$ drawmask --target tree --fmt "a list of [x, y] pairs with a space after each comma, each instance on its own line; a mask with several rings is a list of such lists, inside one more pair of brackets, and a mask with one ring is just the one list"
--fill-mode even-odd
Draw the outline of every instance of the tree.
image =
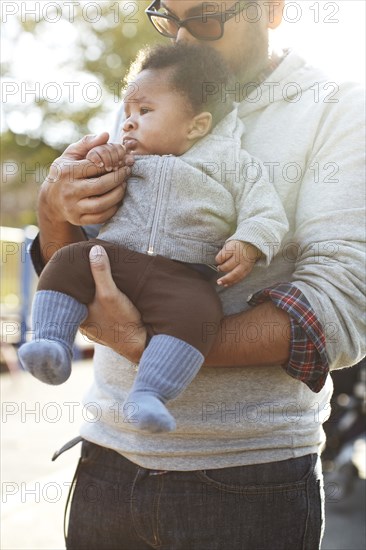
[[144, 13], [148, 1], [127, 0], [123, 1], [76, 2], [20, 2], [16, 13], [9, 15], [3, 23], [3, 56], [2, 71], [4, 99], [3, 108], [5, 126], [2, 130], [2, 201], [1, 212], [3, 225], [20, 226], [36, 222], [35, 208], [38, 189], [47, 174], [47, 167], [64, 149], [68, 144], [86, 134], [110, 129], [121, 98], [121, 84], [127, 69], [141, 47], [159, 41], [159, 36], [152, 27]]

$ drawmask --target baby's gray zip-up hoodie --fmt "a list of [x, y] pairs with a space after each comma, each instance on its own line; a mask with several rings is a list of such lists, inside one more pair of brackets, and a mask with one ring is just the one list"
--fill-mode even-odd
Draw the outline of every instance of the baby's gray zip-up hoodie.
[[123, 204], [115, 215], [102, 229], [99, 238], [122, 245], [139, 252], [160, 255], [176, 260], [192, 263], [214, 264], [216, 256], [226, 241], [234, 239], [254, 244], [265, 257], [268, 265], [288, 230], [288, 222], [281, 202], [262, 163], [251, 156], [242, 148], [244, 128], [236, 108], [216, 125], [212, 132], [198, 142], [187, 152], [179, 157], [169, 155], [159, 156], [155, 155], [137, 156], [132, 175], [129, 179]]

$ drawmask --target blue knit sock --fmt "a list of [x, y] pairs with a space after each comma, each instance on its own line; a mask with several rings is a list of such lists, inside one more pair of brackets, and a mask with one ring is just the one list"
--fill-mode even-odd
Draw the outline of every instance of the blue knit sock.
[[198, 372], [204, 360], [204, 356], [195, 348], [189, 344], [172, 336], [158, 335], [152, 338], [141, 359], [135, 382], [124, 404], [126, 411], [131, 410], [126, 404], [133, 403], [137, 411], [133, 416], [133, 420], [137, 428], [151, 432], [163, 432], [175, 430], [176, 425], [175, 420], [164, 405], [167, 401], [173, 399], [186, 389]]
[[87, 317], [87, 307], [68, 295], [59, 292], [46, 290], [36, 292], [32, 308], [33, 341], [20, 346], [18, 353], [22, 366], [34, 376], [43, 382], [54, 385], [61, 384], [67, 380], [71, 373], [72, 348], [79, 325]]

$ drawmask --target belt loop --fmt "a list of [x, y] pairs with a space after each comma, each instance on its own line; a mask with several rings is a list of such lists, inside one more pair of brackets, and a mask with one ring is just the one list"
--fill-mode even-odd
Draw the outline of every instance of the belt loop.
[[52, 461], [54, 461], [62, 454], [72, 448], [79, 443], [83, 441], [83, 439], [81, 436], [77, 436], [68, 442], [64, 445], [59, 450], [54, 453], [52, 457]]

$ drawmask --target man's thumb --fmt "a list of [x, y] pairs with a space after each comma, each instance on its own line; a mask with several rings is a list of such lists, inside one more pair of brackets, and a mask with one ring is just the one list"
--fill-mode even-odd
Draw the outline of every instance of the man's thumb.
[[94, 280], [96, 287], [96, 292], [99, 296], [102, 295], [108, 295], [109, 291], [116, 289], [115, 288], [115, 284], [112, 277], [108, 255], [103, 247], [98, 245], [94, 245], [91, 249], [89, 253], [89, 257], [91, 270]]
[[108, 142], [109, 136], [108, 132], [104, 132], [97, 135], [87, 135], [82, 138], [78, 141], [68, 146], [62, 156], [66, 156], [75, 160], [81, 160], [85, 158], [88, 152], [92, 149], [97, 146], [106, 144]]

